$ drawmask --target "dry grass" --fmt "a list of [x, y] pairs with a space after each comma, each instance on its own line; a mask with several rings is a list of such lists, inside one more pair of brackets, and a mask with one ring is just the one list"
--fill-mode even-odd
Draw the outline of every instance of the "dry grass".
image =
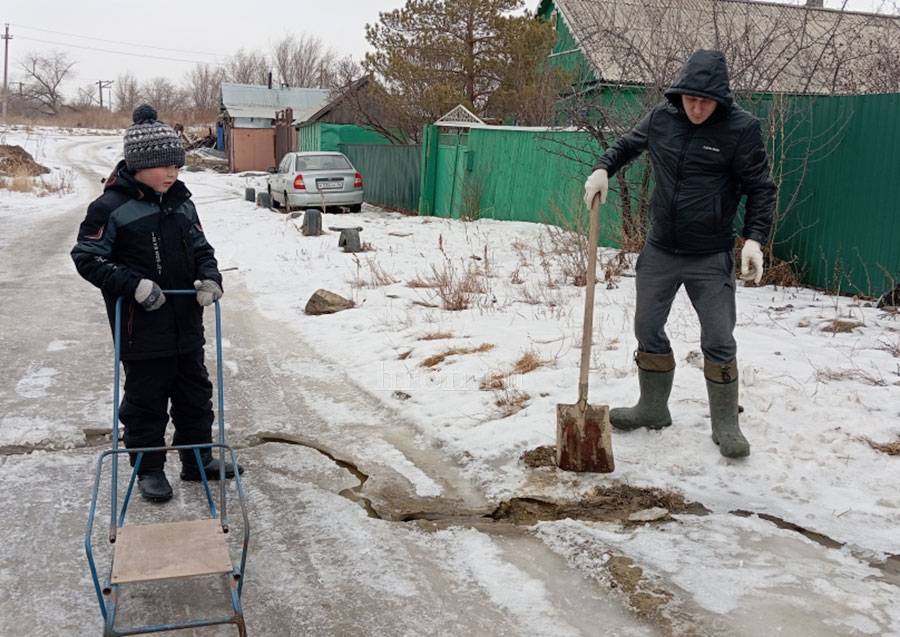
[[881, 350], [886, 351], [896, 358], [900, 357], [900, 338], [895, 338], [893, 342], [889, 342], [888, 340], [884, 339], [879, 339], [879, 345], [875, 348]]
[[407, 287], [414, 288], [429, 288], [433, 286], [429, 283], [418, 278], [408, 281], [407, 282]]
[[561, 270], [566, 282], [570, 281], [575, 286], [582, 286], [586, 285], [587, 267], [587, 237], [578, 232], [552, 225], [546, 225], [548, 244], [545, 244], [542, 237], [539, 245], [541, 253], [542, 265], [547, 272], [548, 282], [552, 282], [552, 277], [550, 271], [551, 265], [556, 265]]
[[887, 382], [882, 378], [875, 377], [870, 373], [858, 368], [836, 370], [826, 369], [816, 371], [816, 380], [819, 382], [829, 381], [850, 380], [861, 382], [867, 385], [882, 387], [887, 386]]
[[523, 354], [521, 358], [516, 362], [511, 373], [518, 374], [523, 374], [534, 370], [546, 364], [547, 362], [540, 359], [532, 349]]
[[427, 358], [420, 365], [424, 367], [433, 367], [442, 362], [447, 358], [451, 356], [485, 352], [489, 351], [495, 347], [493, 344], [483, 343], [477, 347], [467, 348], [451, 348]]
[[406, 360], [411, 355], [412, 351], [411, 349], [406, 351], [399, 354], [397, 358], [399, 360]]
[[458, 269], [447, 259], [441, 268], [432, 265], [432, 274], [427, 280], [429, 287], [433, 288], [441, 299], [443, 309], [450, 311], [458, 311], [466, 309], [473, 303], [478, 295], [484, 294], [486, 290], [483, 274], [475, 264], [468, 263]]
[[515, 363], [510, 371], [506, 372], [497, 372], [486, 376], [480, 383], [480, 389], [484, 391], [493, 390], [501, 390], [506, 389], [509, 377], [515, 375], [521, 375], [532, 371], [546, 365], [550, 362], [539, 358], [536, 352], [529, 350], [523, 354], [521, 358]]
[[[47, 117], [23, 115], [11, 115], [4, 123], [26, 126], [57, 126], [65, 128], [122, 129], [132, 124], [131, 111], [113, 112], [95, 107], [86, 109], [76, 112], [66, 111], [54, 117]], [[165, 111], [159, 112], [159, 119], [171, 125], [178, 123], [186, 127], [203, 127], [203, 134], [206, 134], [206, 128], [213, 126], [217, 115], [216, 110], [204, 111], [189, 109], [187, 110]]]
[[25, 166], [17, 166], [7, 178], [0, 176], [0, 189], [5, 189], [12, 192], [27, 193], [34, 193], [39, 196], [44, 196], [52, 194], [66, 194], [74, 190], [74, 173], [70, 170], [63, 171], [49, 179], [43, 176], [34, 177], [31, 170]]
[[528, 407], [531, 398], [529, 394], [523, 391], [515, 389], [497, 391], [495, 395], [495, 409], [491, 419], [499, 419], [506, 418]]
[[417, 340], [423, 341], [427, 341], [448, 339], [453, 338], [452, 333], [444, 332], [432, 332], [421, 337]]
[[836, 319], [838, 318], [832, 320], [827, 324], [821, 328], [821, 331], [831, 333], [850, 333], [856, 328], [864, 326], [863, 322], [841, 319]]
[[900, 441], [898, 441], [887, 443], [878, 443], [865, 436], [861, 436], [860, 438], [869, 444], [874, 449], [892, 456], [896, 456], [900, 455]]
[[374, 258], [366, 256], [365, 261], [365, 268], [356, 253], [352, 257], [356, 267], [356, 275], [354, 279], [349, 282], [352, 287], [359, 288], [365, 287], [372, 288], [388, 286], [398, 282]]
[[8, 179], [0, 181], [6, 189], [13, 192], [28, 193], [34, 192], [36, 184], [35, 179], [25, 167], [16, 167], [11, 172]]

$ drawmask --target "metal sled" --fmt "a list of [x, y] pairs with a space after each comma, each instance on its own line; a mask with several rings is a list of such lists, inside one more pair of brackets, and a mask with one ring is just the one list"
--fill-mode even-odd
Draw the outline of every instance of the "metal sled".
[[[239, 473], [235, 470], [234, 480], [243, 521], [243, 541], [240, 566], [233, 564], [226, 541], [229, 530], [226, 504], [225, 456], [227, 452], [233, 467], [238, 468], [233, 449], [225, 444], [221, 318], [219, 303], [215, 302], [217, 384], [219, 434], [217, 443], [184, 446], [120, 449], [118, 443], [121, 308], [123, 299], [119, 297], [116, 307], [112, 448], [102, 453], [98, 461], [85, 540], [85, 548], [104, 623], [104, 636], [130, 635], [222, 624], [236, 624], [240, 636], [246, 636], [241, 597], [249, 539], [249, 522]], [[125, 516], [143, 455], [148, 451], [193, 450], [200, 471], [208, 509], [199, 519], [156, 524], [125, 526]], [[233, 611], [233, 615], [173, 623], [121, 628], [115, 626], [120, 586], [134, 583], [222, 574], [225, 579]], [[109, 575], [101, 586], [93, 553], [91, 539], [103, 466], [107, 458], [111, 460], [110, 523], [108, 539], [113, 546]], [[218, 449], [220, 469], [218, 503], [216, 507], [200, 457], [201, 449]], [[118, 462], [120, 454], [137, 453], [136, 460], [120, 509], [118, 505]], [[164, 294], [195, 294], [195, 290], [163, 290]]]

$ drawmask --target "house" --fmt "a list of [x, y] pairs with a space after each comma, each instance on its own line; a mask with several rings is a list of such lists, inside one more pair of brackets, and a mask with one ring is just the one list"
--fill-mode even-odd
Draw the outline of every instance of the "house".
[[900, 92], [900, 16], [824, 9], [821, 0], [807, 0], [807, 5], [791, 5], [745, 0], [541, 0], [536, 15], [555, 21], [559, 37], [550, 60], [582, 75], [580, 79], [608, 85], [638, 85], [667, 86], [691, 51], [702, 48], [722, 50], [727, 58], [734, 90], [763, 93], [851, 94]]
[[339, 151], [345, 144], [386, 144], [391, 142], [378, 129], [383, 112], [381, 106], [371, 98], [369, 93], [370, 77], [366, 75], [333, 92], [326, 101], [304, 113], [295, 113], [294, 119], [297, 132], [299, 150], [310, 151], [316, 150]]
[[222, 82], [221, 91], [220, 120], [223, 127], [224, 147], [231, 172], [240, 172], [250, 170], [264, 170], [277, 164], [275, 123], [280, 114], [282, 118], [288, 113], [293, 113], [291, 125], [306, 114], [317, 111], [327, 101], [329, 93], [326, 89], [308, 88], [271, 87]]

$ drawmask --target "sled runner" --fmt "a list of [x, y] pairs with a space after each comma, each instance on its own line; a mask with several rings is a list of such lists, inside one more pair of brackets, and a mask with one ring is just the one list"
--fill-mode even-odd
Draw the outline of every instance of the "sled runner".
[[[120, 339], [122, 297], [116, 303], [112, 448], [102, 453], [98, 460], [85, 540], [85, 548], [97, 597], [104, 622], [104, 636], [130, 635], [221, 624], [236, 624], [240, 636], [246, 636], [241, 597], [249, 538], [249, 522], [236, 458], [233, 449], [225, 443], [221, 317], [219, 302], [215, 302], [218, 421], [218, 442], [206, 444], [119, 449], [119, 393], [121, 344]], [[200, 518], [153, 524], [126, 525], [126, 513], [144, 454], [148, 452], [192, 450], [200, 471], [206, 502]], [[224, 577], [233, 615], [179, 622], [123, 628], [115, 626], [121, 587], [130, 584], [217, 575]], [[109, 574], [101, 586], [91, 540], [104, 464], [107, 458], [110, 462], [110, 512], [108, 541], [113, 545]], [[240, 565], [233, 564], [227, 541], [230, 528], [227, 516], [226, 480], [226, 453], [234, 471], [234, 482], [243, 521], [243, 537]], [[203, 450], [217, 451], [219, 460], [218, 509], [210, 488], [201, 454]], [[130, 452], [137, 456], [119, 508], [118, 464], [120, 456]], [[195, 294], [195, 290], [163, 290], [164, 294]]]

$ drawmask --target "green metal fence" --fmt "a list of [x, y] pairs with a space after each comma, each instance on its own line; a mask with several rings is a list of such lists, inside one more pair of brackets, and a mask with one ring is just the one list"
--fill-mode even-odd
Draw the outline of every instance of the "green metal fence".
[[[868, 96], [796, 98], [782, 120], [773, 119], [772, 125], [781, 127], [772, 144], [773, 168], [780, 186], [779, 216], [773, 250], [781, 259], [797, 258], [804, 283], [873, 297], [898, 283], [900, 270], [900, 94]], [[449, 134], [431, 126], [425, 128], [419, 213], [453, 217], [486, 217], [579, 226], [577, 215], [586, 213], [581, 198], [584, 179], [600, 149], [586, 133], [500, 128], [475, 128]], [[619, 202], [613, 192], [602, 217], [601, 240], [605, 245], [618, 245], [621, 222]], [[754, 105], [761, 118], [771, 114], [776, 100], [768, 99]], [[632, 166], [628, 171], [639, 171], [641, 166]]]
[[[583, 183], [595, 160], [593, 140], [584, 133], [516, 128], [475, 128], [454, 133], [441, 132], [433, 125], [424, 130], [422, 192], [419, 213], [440, 216], [545, 222], [566, 227], [579, 227], [586, 212], [583, 202]], [[601, 238], [605, 244], [618, 245], [618, 207], [608, 207], [601, 226]]]
[[803, 281], [832, 290], [874, 296], [896, 285], [900, 277], [900, 94], [865, 96], [798, 98], [797, 116], [789, 123], [797, 128], [794, 137], [805, 141], [788, 153], [780, 206], [782, 210], [790, 203], [785, 199], [796, 191], [795, 201], [777, 227], [775, 252], [784, 258], [796, 255], [803, 269]]
[[302, 125], [298, 127], [298, 151], [338, 151], [341, 144], [389, 144], [390, 142], [379, 133], [361, 126], [345, 124], [335, 124], [320, 122], [315, 122]]
[[421, 167], [421, 146], [415, 145], [406, 146], [383, 144], [341, 144], [340, 149], [351, 161], [363, 177], [363, 185], [366, 201], [390, 208], [404, 211], [413, 212], [418, 211]]

